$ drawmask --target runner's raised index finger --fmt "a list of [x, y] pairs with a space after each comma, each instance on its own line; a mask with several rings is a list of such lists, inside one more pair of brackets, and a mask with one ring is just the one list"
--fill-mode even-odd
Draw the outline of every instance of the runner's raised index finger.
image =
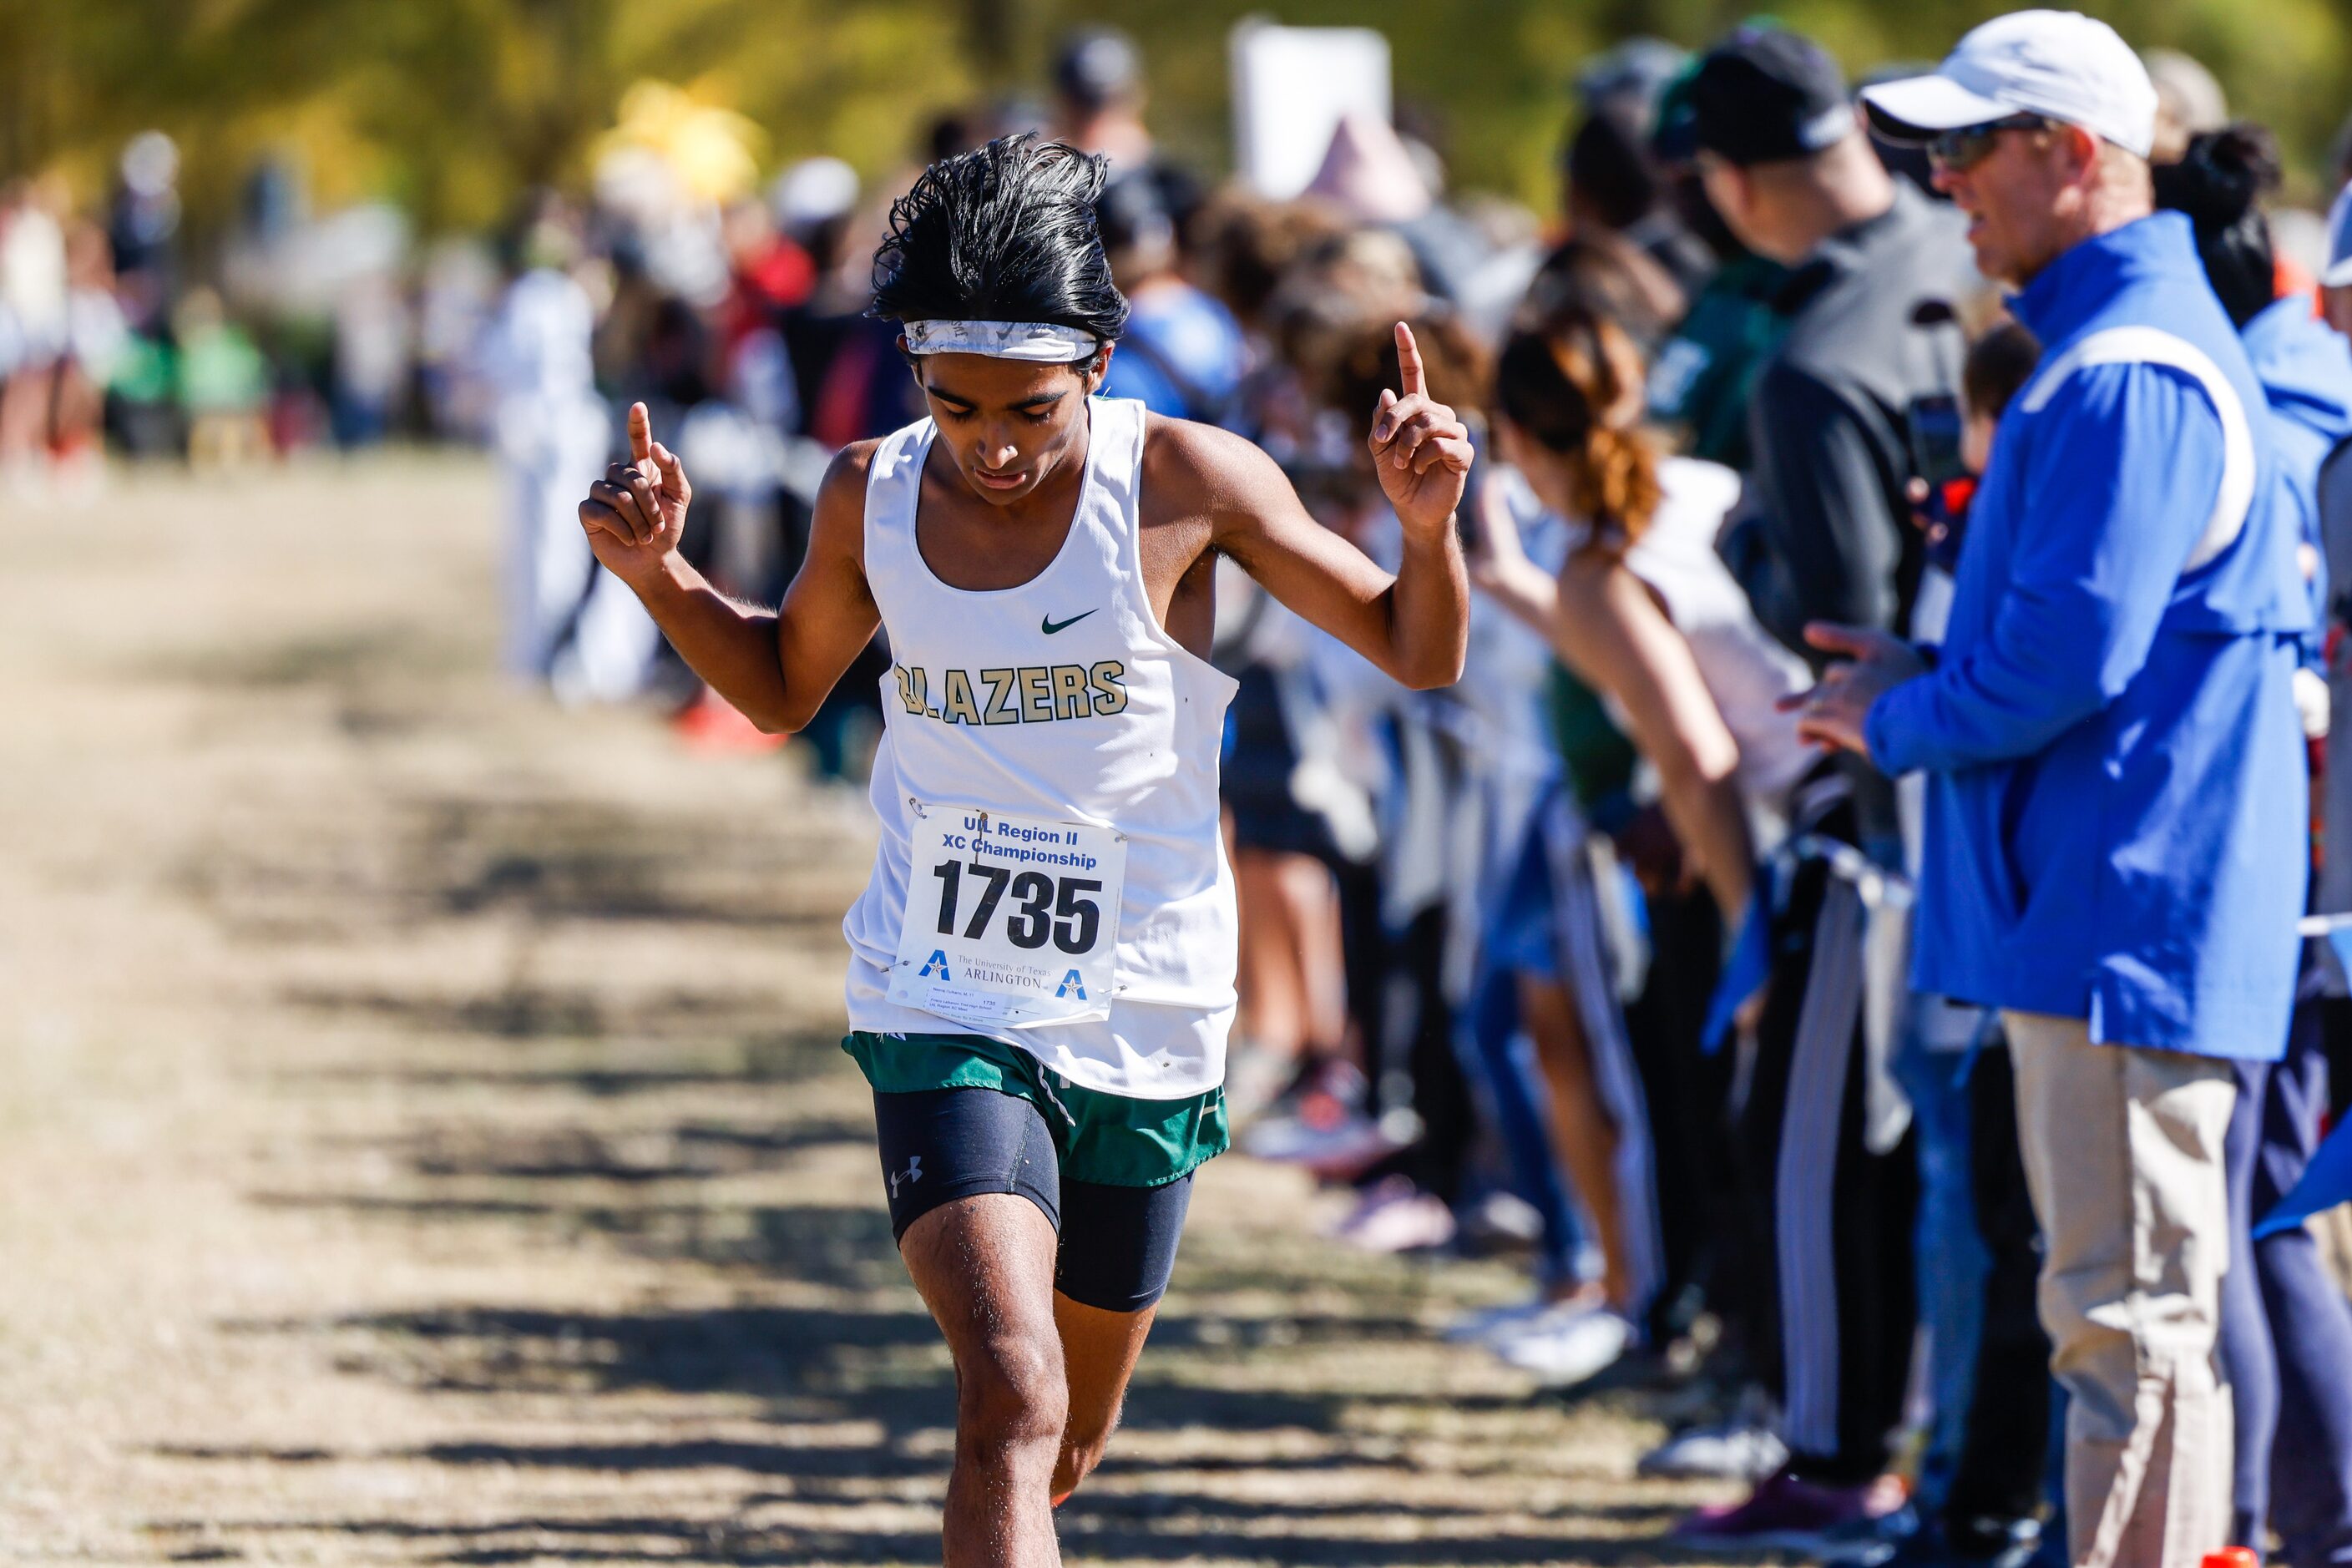
[[642, 401], [631, 404], [628, 415], [628, 430], [633, 461], [643, 463], [652, 457], [652, 441], [648, 409]]
[[1425, 394], [1423, 368], [1415, 340], [1409, 325], [1400, 320], [1394, 328], [1401, 374], [1401, 393], [1405, 396]]

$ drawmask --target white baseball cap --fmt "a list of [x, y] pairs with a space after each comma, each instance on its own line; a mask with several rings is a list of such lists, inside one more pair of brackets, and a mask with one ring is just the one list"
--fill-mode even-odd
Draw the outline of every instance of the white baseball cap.
[[2073, 11], [2028, 10], [1997, 17], [1968, 32], [1934, 73], [1867, 87], [1861, 93], [1883, 132], [1914, 132], [1915, 141], [2029, 112], [2077, 126], [2145, 158], [2153, 144], [2157, 94], [2140, 57], [2105, 23]]

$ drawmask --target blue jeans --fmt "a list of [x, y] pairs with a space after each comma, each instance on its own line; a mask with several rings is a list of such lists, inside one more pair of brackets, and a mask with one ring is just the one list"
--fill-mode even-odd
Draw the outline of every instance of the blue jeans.
[[2233, 1227], [2231, 1269], [2223, 1281], [2221, 1354], [2233, 1394], [2237, 1453], [2232, 1541], [2259, 1548], [2269, 1526], [2280, 1535], [2283, 1558], [2296, 1568], [2352, 1564], [2352, 1307], [2329, 1274], [2308, 1231], [2298, 1226], [2249, 1244], [2248, 1228], [2294, 1186], [2315, 1148], [2329, 1094], [2315, 985], [2307, 983], [2293, 1020], [2287, 1057], [2277, 1064], [2239, 1064], [2240, 1097], [2227, 1147]]
[[1552, 943], [1553, 900], [1544, 847], [1544, 824], [1550, 794], [1546, 791], [1517, 823], [1496, 825], [1506, 837], [1496, 862], [1504, 870], [1486, 919], [1479, 973], [1455, 1038], [1466, 1077], [1481, 1087], [1504, 1152], [1512, 1191], [1535, 1208], [1543, 1225], [1537, 1255], [1539, 1281], [1549, 1288], [1576, 1280], [1584, 1235], [1561, 1171], [1550, 1127], [1549, 1089], [1519, 1017], [1518, 977], [1522, 973], [1554, 981], [1559, 977]]
[[1548, 1091], [1528, 1037], [1520, 1027], [1516, 972], [1487, 963], [1483, 971], [1457, 1039], [1466, 1035], [1465, 1064], [1475, 1083], [1482, 1084], [1504, 1152], [1513, 1191], [1535, 1208], [1543, 1225], [1537, 1249], [1539, 1280], [1546, 1287], [1574, 1281], [1584, 1237], [1556, 1158], [1548, 1113]]
[[1895, 1075], [1912, 1103], [1921, 1181], [1916, 1257], [1919, 1312], [1928, 1333], [1928, 1373], [1933, 1414], [1919, 1472], [1919, 1505], [1923, 1515], [1939, 1508], [1962, 1445], [1973, 1386], [1989, 1258], [1977, 1226], [1972, 1186], [1970, 1098], [1964, 1074], [1966, 1053], [1926, 1048], [1916, 1023], [1918, 1013], [1936, 999], [1915, 997], [1913, 1023], [1895, 1058]]

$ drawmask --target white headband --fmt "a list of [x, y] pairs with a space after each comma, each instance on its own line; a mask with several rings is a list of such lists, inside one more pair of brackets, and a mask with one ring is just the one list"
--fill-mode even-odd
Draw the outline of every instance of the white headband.
[[1092, 358], [1101, 344], [1092, 332], [1059, 324], [981, 321], [918, 320], [901, 323], [908, 352], [919, 355], [950, 353], [973, 353], [999, 359], [1060, 363]]

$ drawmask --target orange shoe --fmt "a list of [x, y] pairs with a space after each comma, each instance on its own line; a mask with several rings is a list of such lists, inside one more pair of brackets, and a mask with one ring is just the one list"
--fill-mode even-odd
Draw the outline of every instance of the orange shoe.
[[719, 754], [765, 754], [782, 748], [789, 737], [765, 733], [717, 693], [706, 687], [699, 697], [679, 712], [672, 721], [674, 730], [691, 751]]

